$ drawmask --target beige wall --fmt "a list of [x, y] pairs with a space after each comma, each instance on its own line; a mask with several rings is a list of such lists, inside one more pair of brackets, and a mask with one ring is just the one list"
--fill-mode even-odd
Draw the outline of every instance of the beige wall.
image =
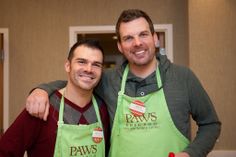
[[198, 76], [211, 98], [222, 122], [222, 132], [219, 141], [216, 145], [216, 149], [232, 149], [236, 150], [236, 127], [235, 118], [236, 108], [235, 104], [236, 100], [236, 61], [235, 63], [236, 55], [236, 19], [235, 21], [236, 13], [236, 1], [232, 0], [189, 0], [189, 43], [190, 49], [189, 54], [190, 58], [189, 62], [192, 69]]
[[[235, 16], [235, 2], [232, 0], [220, 0], [216, 1], [210, 0], [189, 0], [189, 21], [188, 18], [188, 0], [128, 0], [68, 0], [42, 0], [38, 1], [26, 0], [0, 0], [0, 27], [5, 27], [9, 28], [10, 46], [10, 77], [10, 122], [12, 122], [24, 106], [25, 99], [29, 90], [40, 82], [47, 82], [52, 80], [65, 78], [64, 73], [63, 64], [69, 44], [69, 26], [98, 25], [113, 25], [121, 11], [128, 8], [139, 8], [147, 12], [152, 18], [154, 23], [165, 24], [173, 24], [174, 48], [174, 61], [179, 64], [189, 65], [199, 77], [209, 93], [223, 122], [224, 130], [217, 148], [235, 149], [235, 143], [228, 137], [233, 135], [229, 121], [228, 125], [224, 123], [232, 119], [233, 103], [235, 100], [232, 93], [235, 93], [235, 75], [233, 71], [235, 67], [233, 50], [236, 50], [234, 42], [236, 37], [230, 33], [235, 33], [235, 25], [233, 18], [233, 12]], [[216, 20], [213, 20], [212, 16], [216, 16]], [[190, 44], [190, 53], [189, 50], [189, 42]], [[226, 98], [222, 97], [223, 93]], [[233, 126], [234, 131], [236, 126]], [[203, 4], [205, 1], [207, 5]]]
[[145, 1], [141, 0], [132, 0], [128, 1], [124, 0], [94, 0], [90, 1], [86, 0], [42, 0], [38, 1], [26, 0], [0, 0], [0, 27], [5, 27], [9, 28], [10, 48], [9, 58], [10, 62], [10, 120], [11, 123], [24, 106], [25, 99], [30, 89], [39, 83], [57, 79], [63, 79], [65, 75], [63, 65], [64, 61], [69, 45], [69, 26], [98, 25], [114, 25], [121, 11], [127, 8], [140, 8], [146, 11], [152, 18], [154, 23], [158, 23], [165, 24], [172, 23], [174, 30], [174, 52], [179, 55], [174, 56], [177, 63], [188, 65], [188, 45], [187, 40], [188, 36], [187, 31], [187, 1], [163, 0], [159, 1], [153, 0], [149, 0]]

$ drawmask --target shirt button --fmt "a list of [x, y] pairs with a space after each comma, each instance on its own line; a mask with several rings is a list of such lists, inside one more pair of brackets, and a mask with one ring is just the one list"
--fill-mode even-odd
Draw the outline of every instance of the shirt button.
[[140, 92], [140, 95], [143, 96], [146, 94], [144, 92]]

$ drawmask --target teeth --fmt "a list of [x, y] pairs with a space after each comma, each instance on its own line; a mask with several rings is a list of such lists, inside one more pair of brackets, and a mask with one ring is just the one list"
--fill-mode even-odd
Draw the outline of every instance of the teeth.
[[136, 52], [136, 54], [139, 54], [144, 53], [144, 50]]
[[84, 75], [80, 75], [80, 77], [86, 77], [92, 79], [94, 78], [92, 76]]

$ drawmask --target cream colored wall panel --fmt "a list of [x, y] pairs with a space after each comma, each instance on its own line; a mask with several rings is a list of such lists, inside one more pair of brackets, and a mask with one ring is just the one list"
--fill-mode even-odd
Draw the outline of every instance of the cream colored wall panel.
[[216, 149], [230, 149], [236, 150], [236, 141], [234, 140], [236, 136], [236, 123], [234, 122], [235, 118], [236, 107], [235, 105], [236, 99], [235, 95], [236, 91], [236, 51], [236, 23], [235, 19], [236, 13], [236, 1], [228, 0], [219, 0], [215, 1], [211, 0], [189, 0], [189, 30], [190, 62], [190, 67], [196, 72], [205, 88], [209, 94], [219, 115], [219, 117], [222, 122], [222, 132], [219, 141], [216, 145]]

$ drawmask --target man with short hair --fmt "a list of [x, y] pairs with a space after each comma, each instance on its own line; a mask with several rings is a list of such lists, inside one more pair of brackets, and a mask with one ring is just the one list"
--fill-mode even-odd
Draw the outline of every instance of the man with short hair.
[[[125, 56], [126, 60], [121, 66], [115, 69], [110, 69], [105, 71], [101, 81], [95, 90], [98, 95], [103, 98], [107, 105], [112, 129], [111, 138], [110, 157], [142, 157], [144, 156], [151, 157], [155, 156], [160, 157], [165, 157], [175, 155], [175, 157], [206, 157], [213, 147], [220, 133], [221, 125], [213, 105], [206, 92], [197, 78], [191, 70], [185, 67], [176, 65], [170, 62], [165, 55], [158, 53], [155, 46], [158, 42], [158, 37], [154, 31], [153, 24], [149, 16], [141, 10], [137, 9], [129, 9], [123, 11], [120, 16], [116, 25], [116, 31], [118, 38], [117, 46], [120, 52]], [[26, 106], [31, 114], [46, 119], [47, 93], [37, 88], [28, 98]], [[46, 89], [49, 94], [56, 88], [60, 88], [64, 87], [65, 82], [57, 81], [56, 87], [51, 84], [42, 84], [39, 88]], [[191, 141], [190, 115], [196, 122], [198, 129], [196, 137]]]
[[97, 40], [82, 40], [74, 44], [69, 52], [67, 60], [65, 64], [65, 71], [67, 72], [68, 80], [65, 88], [54, 91], [50, 97], [49, 114], [47, 122], [31, 116], [25, 109], [5, 133], [0, 140], [0, 157], [23, 157], [25, 150], [27, 152], [28, 157], [54, 157], [83, 156], [90, 156], [105, 157], [105, 137], [107, 145], [109, 138], [109, 118], [106, 106], [102, 100], [97, 96], [93, 95], [93, 90], [100, 80], [102, 75], [103, 63], [103, 50]]

